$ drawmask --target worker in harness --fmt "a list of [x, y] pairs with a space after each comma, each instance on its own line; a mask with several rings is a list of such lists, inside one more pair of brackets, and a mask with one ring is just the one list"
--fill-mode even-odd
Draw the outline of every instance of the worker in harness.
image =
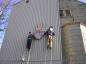
[[53, 32], [53, 28], [54, 27], [50, 26], [46, 33], [47, 35], [48, 42], [47, 47], [47, 48], [51, 49], [52, 48], [53, 40], [53, 36], [55, 36], [55, 33]]
[[33, 36], [33, 35], [30, 31], [27, 39], [27, 49], [30, 50], [32, 42]]
[[[31, 51], [30, 50], [33, 38], [33, 35], [30, 31], [29, 34], [27, 38], [27, 41], [26, 46], [27, 50], [26, 52], [26, 49], [24, 52], [21, 57], [23, 58], [20, 60], [25, 61], [26, 60], [27, 51], [28, 51]], [[23, 64], [22, 62], [21, 64]]]

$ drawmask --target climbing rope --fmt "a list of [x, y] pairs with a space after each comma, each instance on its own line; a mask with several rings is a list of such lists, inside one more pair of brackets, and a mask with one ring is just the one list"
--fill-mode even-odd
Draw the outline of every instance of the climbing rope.
[[30, 52], [29, 50], [28, 54], [27, 58], [28, 56], [27, 60], [27, 63], [25, 64], [29, 64], [30, 56]]
[[52, 64], [52, 49], [50, 50], [51, 52], [51, 58], [50, 61], [51, 59], [50, 64]]
[[21, 57], [22, 59], [20, 60], [22, 60], [21, 64], [24, 64], [22, 63], [26, 62], [26, 64], [29, 64], [30, 56], [30, 51], [31, 53], [30, 49], [28, 52], [26, 49]]
[[46, 49], [45, 56], [45, 64], [46, 64], [46, 59], [47, 55], [47, 51]]

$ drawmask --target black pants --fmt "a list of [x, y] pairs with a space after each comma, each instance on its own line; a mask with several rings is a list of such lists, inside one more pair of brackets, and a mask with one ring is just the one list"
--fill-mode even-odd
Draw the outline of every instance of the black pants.
[[32, 39], [28, 39], [27, 42], [27, 46], [28, 50], [30, 50], [32, 41]]

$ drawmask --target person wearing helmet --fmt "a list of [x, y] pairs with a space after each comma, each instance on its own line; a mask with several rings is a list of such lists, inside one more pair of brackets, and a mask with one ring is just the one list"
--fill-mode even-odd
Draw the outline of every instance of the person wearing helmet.
[[27, 46], [28, 50], [30, 50], [33, 37], [32, 33], [30, 31], [27, 39]]
[[50, 49], [52, 48], [53, 40], [53, 36], [55, 36], [55, 33], [53, 31], [53, 27], [51, 25], [45, 34], [47, 34], [48, 44], [47, 43], [47, 48], [51, 48]]

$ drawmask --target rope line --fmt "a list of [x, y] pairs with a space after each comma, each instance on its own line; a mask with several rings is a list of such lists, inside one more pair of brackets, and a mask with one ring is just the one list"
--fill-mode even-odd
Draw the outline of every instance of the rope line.
[[26, 62], [28, 64], [30, 59], [30, 49], [29, 51], [25, 50], [22, 56], [22, 60], [21, 58], [22, 63], [21, 64], [23, 64], [23, 62]]
[[50, 64], [52, 64], [52, 48], [51, 51], [51, 59]]
[[30, 51], [28, 54], [27, 63], [25, 64], [29, 64], [30, 56]]
[[46, 49], [45, 60], [45, 64], [46, 64], [46, 59], [47, 55], [47, 51]]

